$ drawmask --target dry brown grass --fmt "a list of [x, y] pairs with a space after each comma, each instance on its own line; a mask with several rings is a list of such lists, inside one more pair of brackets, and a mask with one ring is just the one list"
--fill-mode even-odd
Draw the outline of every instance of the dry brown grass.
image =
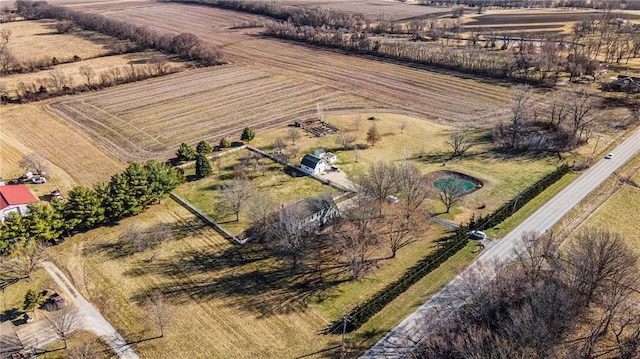
[[46, 184], [33, 186], [34, 192], [39, 195], [47, 194], [51, 189], [58, 188], [64, 191], [78, 184], [90, 185], [97, 181], [108, 181], [110, 176], [123, 169], [125, 164], [107, 153], [103, 148], [86, 134], [76, 128], [44, 110], [42, 102], [24, 105], [8, 105], [0, 107], [0, 126], [2, 133], [0, 140], [2, 147], [9, 150], [6, 157], [4, 150], [0, 162], [0, 175], [7, 179], [21, 175], [22, 171], [19, 167], [17, 161], [25, 154], [35, 152], [43, 154], [48, 163], [50, 180]]
[[85, 31], [77, 31], [70, 34], [58, 34], [55, 29], [55, 20], [39, 20], [37, 21], [19, 21], [1, 24], [2, 28], [12, 32], [8, 48], [19, 62], [25, 62], [31, 59], [38, 59], [45, 58], [49, 60], [55, 57], [61, 62], [70, 61], [76, 55], [83, 59], [95, 57], [110, 51], [110, 47], [119, 42], [108, 36], [93, 32]]
[[[398, 259], [381, 262], [377, 272], [357, 283], [328, 284], [331, 290], [324, 292], [318, 287], [312, 286], [305, 290], [300, 287], [280, 287], [279, 279], [287, 276], [287, 270], [254, 245], [234, 246], [173, 201], [167, 201], [136, 217], [124, 220], [120, 225], [109, 228], [99, 228], [88, 233], [76, 235], [54, 249], [54, 261], [66, 271], [81, 292], [95, 304], [128, 340], [145, 339], [157, 334], [157, 328], [147, 325], [144, 319], [147, 315], [139, 304], [149, 292], [156, 290], [165, 293], [171, 319], [167, 326], [165, 338], [143, 342], [134, 347], [142, 357], [199, 358], [223, 357], [228, 358], [289, 358], [304, 355], [336, 345], [340, 337], [320, 335], [323, 328], [334, 319], [335, 309], [351, 307], [360, 301], [360, 296], [339, 297], [345, 291], [366, 297], [385, 284], [402, 274], [402, 269], [413, 264], [432, 249], [430, 242], [440, 232], [431, 229], [419, 242], [400, 250]], [[133, 224], [149, 226], [162, 222], [172, 228], [175, 237], [155, 249], [130, 255], [123, 253], [119, 240], [120, 228]], [[313, 304], [320, 298], [327, 300], [319, 307]], [[400, 315], [391, 321], [400, 320]]]

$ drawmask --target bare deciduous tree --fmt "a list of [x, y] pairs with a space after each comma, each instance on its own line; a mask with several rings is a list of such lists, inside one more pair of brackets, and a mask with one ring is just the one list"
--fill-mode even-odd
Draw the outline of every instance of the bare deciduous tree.
[[359, 127], [362, 121], [362, 118], [360, 116], [356, 116], [351, 119], [352, 124], [354, 132], [359, 130]]
[[436, 188], [436, 190], [438, 197], [445, 207], [446, 209], [446, 213], [449, 213], [450, 209], [461, 201], [465, 193], [464, 187], [460, 181], [450, 178], [444, 178], [439, 184]]
[[99, 353], [97, 347], [93, 342], [89, 341], [84, 341], [72, 347], [67, 355], [67, 359], [95, 359], [99, 358]]
[[53, 329], [60, 340], [63, 340], [65, 350], [67, 347], [67, 341], [81, 329], [82, 321], [82, 317], [76, 309], [68, 306], [61, 311], [54, 314], [47, 318], [51, 324]]
[[366, 272], [372, 264], [372, 259], [378, 240], [376, 232], [370, 230], [365, 227], [360, 227], [357, 222], [349, 221], [344, 221], [334, 226], [333, 239], [334, 250], [338, 257], [343, 259], [350, 268], [352, 279], [357, 280], [361, 278]]
[[287, 138], [292, 141], [292, 145], [295, 145], [296, 140], [298, 140], [299, 139], [301, 135], [299, 130], [298, 129], [294, 127], [295, 128], [290, 128], [287, 133]]
[[31, 275], [40, 264], [47, 258], [46, 253], [46, 247], [38, 242], [21, 248], [15, 251], [16, 254], [10, 258], [6, 257], [0, 257], [0, 283], [5, 283], [7, 284], [14, 283], [20, 280], [29, 280]]
[[466, 129], [462, 130], [458, 130], [450, 133], [446, 143], [452, 150], [452, 157], [461, 156], [468, 150], [473, 146], [473, 142], [470, 131]]
[[408, 245], [413, 242], [413, 238], [410, 236], [411, 232], [411, 225], [408, 218], [406, 218], [404, 214], [399, 211], [397, 206], [389, 206], [384, 212], [384, 221], [383, 219], [384, 226], [383, 233], [391, 251], [391, 257], [395, 258], [398, 250]]
[[510, 107], [511, 113], [511, 118], [508, 124], [501, 123], [497, 125], [496, 130], [497, 140], [501, 142], [506, 148], [517, 149], [521, 148], [524, 132], [532, 118], [533, 110], [533, 91], [527, 86], [520, 86], [515, 88], [512, 98]]
[[351, 135], [342, 131], [336, 135], [336, 144], [338, 144], [345, 150], [349, 149], [353, 144], [356, 140], [356, 136], [355, 135]]
[[356, 181], [360, 187], [367, 195], [371, 196], [380, 201], [385, 200], [389, 195], [393, 195], [397, 190], [397, 183], [396, 179], [397, 175], [397, 170], [396, 166], [390, 163], [382, 162], [376, 162], [369, 166], [367, 175], [360, 176]]
[[84, 66], [79, 67], [79, 72], [81, 76], [82, 76], [86, 79], [86, 83], [90, 88], [93, 79], [95, 75], [95, 71], [92, 67], [87, 65], [82, 65]]
[[417, 213], [422, 205], [430, 195], [429, 186], [428, 182], [417, 167], [411, 163], [407, 162], [402, 162], [397, 168], [395, 175], [398, 193], [403, 200], [401, 205], [405, 210], [405, 219], [409, 219], [413, 215]]
[[20, 167], [27, 171], [33, 171], [37, 173], [41, 173], [46, 172], [47, 167], [45, 158], [43, 154], [34, 152], [23, 156], [19, 162]]
[[303, 253], [312, 237], [313, 228], [311, 224], [305, 222], [307, 214], [304, 213], [299, 206], [291, 205], [292, 206], [283, 207], [276, 211], [274, 217], [266, 225], [266, 229], [265, 238], [268, 245], [279, 255], [289, 258], [291, 261], [292, 269], [296, 270]]
[[231, 182], [226, 184], [220, 192], [221, 199], [228, 208], [235, 214], [236, 218], [235, 220], [238, 221], [240, 211], [247, 205], [247, 201], [254, 195], [254, 187], [251, 182], [241, 179], [235, 179]]
[[164, 299], [164, 298], [160, 292], [155, 291], [149, 296], [145, 302], [145, 307], [149, 315], [149, 319], [153, 324], [157, 325], [160, 330], [160, 334], [159, 338], [163, 338], [165, 334], [165, 328], [168, 321], [170, 319], [169, 316], [170, 311]]

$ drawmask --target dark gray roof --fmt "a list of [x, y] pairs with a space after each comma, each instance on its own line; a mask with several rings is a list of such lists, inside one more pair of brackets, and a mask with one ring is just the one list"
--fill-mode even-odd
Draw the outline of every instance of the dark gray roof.
[[317, 164], [321, 161], [321, 159], [312, 155], [308, 154], [302, 158], [301, 165], [303, 165], [312, 168], [316, 168]]

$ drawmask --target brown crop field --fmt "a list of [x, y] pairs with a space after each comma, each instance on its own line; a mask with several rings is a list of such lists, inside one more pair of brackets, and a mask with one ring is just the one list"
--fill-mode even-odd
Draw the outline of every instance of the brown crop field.
[[[464, 23], [463, 31], [467, 31], [492, 30], [502, 32], [532, 31], [538, 33], [570, 33], [574, 24], [579, 21], [602, 16], [602, 13], [592, 11], [578, 10], [568, 12], [561, 9], [525, 9], [511, 10], [491, 9], [482, 14], [471, 13], [465, 16], [463, 21]], [[625, 12], [625, 16], [635, 20], [640, 19], [639, 15], [629, 12]]]
[[415, 18], [422, 18], [450, 12], [450, 8], [444, 7], [426, 6], [414, 4], [407, 2], [380, 0], [281, 0], [277, 0], [276, 3], [307, 8], [326, 7], [331, 8], [336, 10], [363, 14], [370, 19], [382, 19], [394, 21], [408, 20]]
[[[235, 65], [204, 69], [129, 85], [93, 94], [82, 95], [50, 105], [56, 113], [77, 123], [105, 142], [110, 149], [120, 157], [126, 160], [170, 156], [180, 142], [195, 142], [203, 138], [213, 139], [236, 134], [246, 125], [261, 128], [281, 126], [315, 113], [316, 104], [320, 104], [327, 113], [375, 111], [402, 113], [433, 121], [457, 125], [473, 124], [477, 126], [493, 123], [504, 115], [509, 91], [509, 85], [406, 66], [396, 63], [346, 55], [341, 53], [255, 36], [252, 30], [235, 30], [221, 31], [208, 25], [225, 18], [234, 12], [205, 7], [158, 3], [141, 8], [110, 10], [104, 14], [138, 24], [173, 32], [192, 32], [215, 44], [223, 44], [226, 55]], [[182, 14], [177, 20], [175, 13]]]
[[0, 107], [0, 126], [2, 133], [0, 140], [0, 148], [2, 152], [0, 159], [0, 175], [7, 179], [18, 176], [22, 173], [18, 163], [22, 155], [32, 153], [41, 153], [47, 162], [49, 169], [48, 173], [49, 181], [42, 185], [33, 185], [32, 190], [38, 195], [43, 195], [57, 187], [64, 191], [78, 184], [90, 185], [97, 181], [108, 181], [110, 176], [123, 169], [126, 165], [107, 153], [102, 146], [83, 132], [44, 110], [41, 103], [21, 105], [7, 105]]

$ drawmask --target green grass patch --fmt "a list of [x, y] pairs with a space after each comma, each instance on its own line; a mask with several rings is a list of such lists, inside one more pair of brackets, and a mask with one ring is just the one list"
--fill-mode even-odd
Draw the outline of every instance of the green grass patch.
[[[234, 235], [241, 235], [253, 222], [248, 214], [252, 202], [263, 200], [260, 198], [269, 197], [277, 205], [291, 203], [327, 192], [334, 193], [335, 189], [310, 177], [297, 174], [291, 175], [284, 172], [282, 165], [278, 164], [267, 158], [260, 158], [256, 167], [249, 165], [245, 171], [245, 179], [249, 180], [255, 188], [256, 195], [254, 199], [247, 201], [247, 205], [241, 209], [239, 220], [236, 221], [235, 214], [226, 209], [224, 200], [220, 195], [219, 187], [233, 180], [234, 176], [234, 167], [251, 151], [245, 150], [228, 154], [212, 161], [214, 174], [208, 177], [190, 181], [178, 187], [175, 191], [178, 195], [184, 198], [197, 208], [214, 219]], [[187, 168], [184, 173], [189, 178], [195, 175], [195, 168]]]
[[492, 229], [487, 229], [486, 232], [490, 237], [499, 238], [505, 235], [522, 222], [543, 205], [557, 194], [575, 179], [579, 176], [577, 174], [570, 172], [565, 175], [546, 189], [540, 194], [531, 200], [519, 210], [500, 224]]

